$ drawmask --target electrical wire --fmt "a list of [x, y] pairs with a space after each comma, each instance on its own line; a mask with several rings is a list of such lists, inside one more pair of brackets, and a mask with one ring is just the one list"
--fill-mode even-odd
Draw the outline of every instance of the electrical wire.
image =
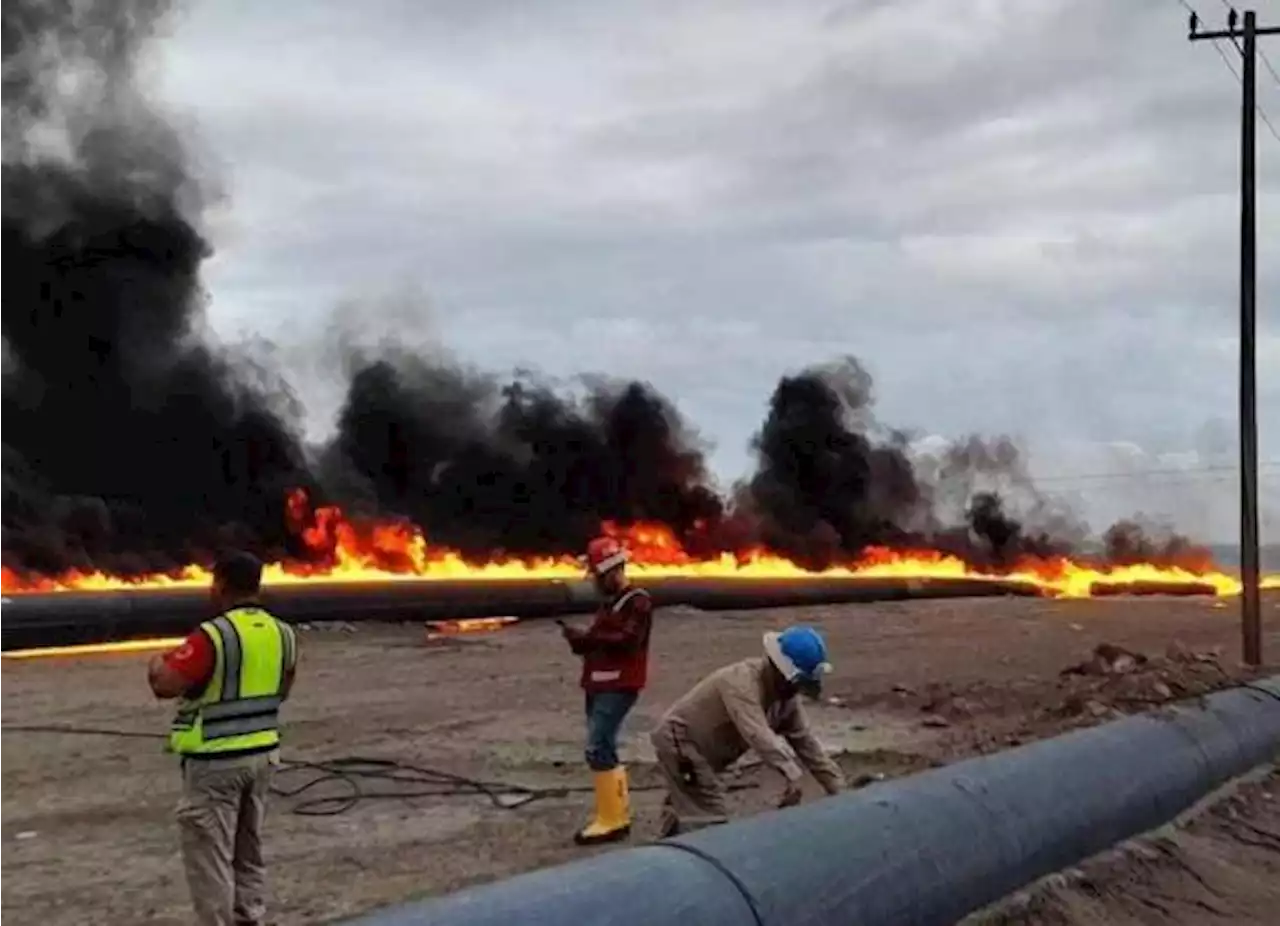
[[0, 732], [18, 732], [59, 733], [73, 735], [97, 735], [122, 738], [166, 739], [166, 734], [147, 731], [132, 731], [91, 727], [87, 727], [56, 725], [17, 725], [5, 724], [0, 726]]
[[[534, 787], [472, 778], [392, 759], [351, 756], [315, 761], [282, 759], [271, 793], [289, 800], [326, 785], [341, 784], [345, 790], [343, 794], [305, 798], [293, 804], [290, 812], [304, 816], [332, 816], [344, 813], [365, 800], [468, 796], [483, 796], [497, 809], [514, 810], [545, 799], [563, 798], [575, 793], [590, 793], [595, 789], [589, 785]], [[311, 777], [292, 787], [279, 783], [281, 776], [310, 773]], [[728, 785], [727, 790], [736, 791], [755, 788], [755, 784], [740, 782]], [[662, 790], [662, 785], [640, 785], [629, 788], [633, 792]]]
[[[1240, 73], [1220, 45], [1218, 39], [1213, 39], [1210, 43], [1239, 84], [1243, 87], [1243, 79]], [[1280, 142], [1280, 132], [1272, 122], [1260, 103], [1255, 101], [1255, 110], [1262, 121], [1276, 140]], [[1198, 11], [1186, 0], [1176, 0], [1182, 7], [1189, 12], [1199, 17]], [[1233, 44], [1242, 55], [1243, 50], [1233, 37]], [[1224, 2], [1224, 6], [1230, 11], [1230, 4]], [[1266, 61], [1267, 66], [1270, 70], [1270, 62]], [[1266, 57], [1262, 55], [1264, 62]]]
[[[345, 756], [320, 760], [302, 760], [282, 758], [271, 789], [273, 795], [288, 800], [298, 798], [289, 809], [293, 814], [303, 816], [336, 816], [351, 810], [362, 801], [435, 797], [484, 796], [496, 809], [515, 810], [541, 800], [567, 797], [571, 794], [592, 792], [592, 786], [530, 787], [516, 784], [478, 779], [398, 760], [378, 757]], [[166, 739], [163, 733], [58, 725], [19, 725], [3, 724], [0, 732], [51, 733], [69, 735], [91, 735], [121, 738]], [[727, 791], [752, 790], [757, 786], [749, 781], [728, 784]], [[317, 788], [340, 786], [342, 793], [314, 795]], [[662, 790], [662, 785], [641, 785], [629, 789], [634, 792]]]
[[1280, 88], [1280, 74], [1270, 60], [1260, 45], [1257, 50], [1259, 58], [1263, 62], [1264, 66], [1276, 83]]
[[[1032, 474], [1028, 480], [1035, 489], [1055, 493], [1085, 490], [1090, 492], [1131, 491], [1136, 480], [1140, 487], [1205, 486], [1231, 484], [1238, 480], [1238, 465], [1219, 465], [1174, 469], [1150, 469], [1130, 471], [1097, 472], [1076, 474], [1058, 473], [1044, 475]], [[1261, 460], [1259, 464], [1258, 480], [1262, 481], [1280, 479], [1280, 460]]]
[[[1153, 479], [1157, 477], [1174, 477], [1175, 481], [1205, 478], [1211, 479], [1234, 476], [1239, 468], [1234, 465], [1213, 465], [1197, 467], [1154, 469], [1073, 474], [1060, 474], [1036, 475], [1031, 478], [1035, 486], [1044, 483], [1065, 483], [1103, 481], [1118, 479]], [[1280, 459], [1259, 460], [1259, 468], [1280, 466]]]
[[[1269, 59], [1262, 45], [1259, 43], [1256, 47], [1257, 56], [1262, 60], [1264, 66], [1275, 81], [1278, 87], [1280, 87], [1280, 75]], [[1220, 0], [1223, 7], [1229, 12], [1235, 12], [1235, 9], [1229, 0]], [[1243, 56], [1243, 49], [1237, 45]]]

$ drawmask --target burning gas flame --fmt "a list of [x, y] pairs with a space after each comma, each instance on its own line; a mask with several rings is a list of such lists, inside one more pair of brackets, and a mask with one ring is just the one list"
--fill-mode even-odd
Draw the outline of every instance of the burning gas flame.
[[[1202, 586], [1220, 595], [1239, 594], [1242, 585], [1235, 576], [1213, 569], [1146, 564], [1107, 566], [1062, 558], [1028, 559], [1001, 573], [984, 572], [958, 558], [935, 551], [868, 547], [856, 561], [817, 573], [759, 548], [705, 558], [692, 557], [668, 528], [653, 523], [626, 526], [608, 525], [605, 530], [622, 540], [630, 552], [630, 572], [635, 579], [670, 577], [823, 579], [838, 578], [960, 578], [1023, 582], [1057, 597], [1088, 597], [1095, 585]], [[295, 489], [288, 498], [287, 511], [291, 527], [310, 553], [306, 560], [267, 564], [264, 581], [272, 586], [312, 582], [377, 582], [434, 580], [581, 579], [583, 567], [572, 557], [521, 559], [496, 553], [487, 563], [471, 562], [455, 551], [430, 546], [420, 529], [407, 521], [351, 522], [337, 506], [311, 508], [306, 492]], [[92, 572], [73, 572], [55, 577], [25, 577], [5, 569], [0, 575], [0, 589], [5, 594], [207, 586], [211, 576], [204, 567], [192, 565], [171, 573], [135, 578]], [[1280, 588], [1280, 574], [1264, 578], [1263, 588]]]

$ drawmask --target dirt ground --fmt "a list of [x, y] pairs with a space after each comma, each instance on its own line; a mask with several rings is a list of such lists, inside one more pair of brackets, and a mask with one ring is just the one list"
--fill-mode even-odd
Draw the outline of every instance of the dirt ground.
[[1168, 827], [1091, 860], [1076, 869], [1055, 876], [990, 911], [970, 917], [964, 926], [1088, 926], [1099, 923], [1128, 926], [1157, 926], [1169, 923], [1257, 924], [1263, 926], [1276, 923], [1280, 894], [1280, 772], [1273, 770], [1260, 779], [1248, 781], [1230, 789], [1230, 793], [1185, 823]]
[[[669, 703], [713, 667], [759, 652], [761, 633], [800, 619], [821, 627], [828, 636], [836, 674], [810, 716], [852, 780], [863, 783], [1017, 743], [1226, 684], [1239, 675], [1236, 604], [1197, 599], [1055, 601], [1010, 598], [714, 613], [675, 608], [659, 612], [651, 684], [628, 723], [622, 752], [632, 769], [637, 840], [653, 838], [659, 804], [646, 734]], [[550, 622], [529, 622], [493, 634], [427, 642], [420, 628], [359, 625], [303, 631], [300, 681], [286, 711], [286, 758], [314, 761], [354, 756], [389, 759], [489, 780], [553, 790], [586, 786], [576, 662]], [[189, 917], [172, 816], [179, 783], [176, 762], [154, 740], [7, 730], [3, 734], [3, 911], [11, 924], [182, 923]], [[504, 809], [477, 795], [365, 800], [334, 816], [304, 816], [293, 812], [302, 798], [346, 794], [339, 781], [275, 802], [267, 836], [275, 923], [317, 922], [578, 857], [570, 835], [586, 817], [585, 793], [551, 794], [518, 809]], [[1200, 898], [1214, 909], [1213, 922], [1264, 922], [1213, 893], [1246, 891], [1255, 901], [1279, 884], [1275, 779], [1241, 795], [1230, 825], [1209, 814], [1172, 839], [1190, 861], [1181, 868], [1164, 855], [1106, 862], [1077, 887], [1011, 914], [1010, 923], [1207, 922], [1207, 908], [1189, 905], [1161, 915], [1129, 898], [1138, 879], [1166, 885], [1190, 869], [1211, 884]], [[170, 712], [145, 689], [144, 655], [118, 655], [3, 663], [3, 725], [68, 725], [160, 733]], [[738, 814], [766, 808], [776, 799], [777, 785], [763, 770], [747, 767], [732, 798]], [[1268, 654], [1280, 657], [1280, 597], [1264, 599]], [[312, 773], [304, 769], [281, 776], [283, 787], [304, 785]], [[1222, 863], [1236, 872], [1221, 879], [1206, 867]]]

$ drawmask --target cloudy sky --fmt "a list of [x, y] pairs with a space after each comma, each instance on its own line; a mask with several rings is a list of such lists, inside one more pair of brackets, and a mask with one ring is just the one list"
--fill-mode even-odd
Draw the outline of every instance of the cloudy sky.
[[[926, 434], [1011, 433], [1030, 451], [1034, 471], [1098, 523], [1139, 509], [1210, 538], [1230, 539], [1234, 531], [1239, 85], [1210, 43], [1189, 44], [1180, 0], [929, 0], [656, 2], [371, 0], [274, 4], [206, 0], [190, 5], [158, 47], [147, 80], [189, 129], [207, 175], [223, 192], [206, 217], [217, 253], [207, 266], [212, 325], [227, 339], [257, 334], [278, 342], [322, 433], [341, 394], [338, 378], [309, 356], [319, 334], [336, 323], [361, 334], [443, 346], [493, 370], [532, 365], [558, 377], [592, 369], [654, 381], [715, 442], [715, 469], [730, 478], [749, 468], [747, 444], [780, 373], [848, 352], [875, 374], [881, 419]], [[1279, 460], [1280, 354], [1280, 142], [1259, 124], [1259, 354], [1263, 460]], [[1262, 484], [1269, 539], [1280, 539], [1280, 465], [1268, 466]], [[1259, 67], [1260, 101], [1280, 130], [1280, 81]], [[1213, 23], [1225, 14], [1220, 0], [1190, 0]], [[1257, 0], [1263, 18], [1280, 19], [1280, 0]], [[1264, 46], [1280, 70], [1280, 41]]]

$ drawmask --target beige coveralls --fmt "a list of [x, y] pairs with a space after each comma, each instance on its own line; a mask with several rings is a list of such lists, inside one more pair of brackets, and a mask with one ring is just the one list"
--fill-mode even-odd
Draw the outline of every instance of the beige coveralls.
[[828, 794], [838, 793], [844, 786], [843, 774], [814, 737], [798, 697], [782, 698], [773, 692], [767, 678], [765, 658], [753, 658], [724, 667], [706, 677], [667, 711], [651, 738], [667, 788], [662, 824], [663, 835], [718, 823], [726, 820], [725, 791], [720, 774], [749, 749], [791, 783], [800, 779], [806, 767]]

